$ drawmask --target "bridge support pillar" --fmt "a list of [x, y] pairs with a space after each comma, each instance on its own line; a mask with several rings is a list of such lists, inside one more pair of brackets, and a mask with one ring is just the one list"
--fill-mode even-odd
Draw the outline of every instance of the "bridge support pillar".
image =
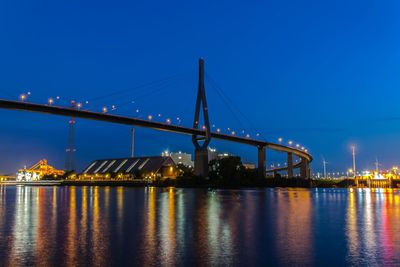
[[310, 177], [310, 170], [308, 161], [306, 159], [302, 158], [302, 161], [300, 167], [300, 173], [302, 178], [309, 179]]
[[195, 149], [194, 162], [194, 173], [195, 175], [203, 178], [207, 178], [209, 173], [208, 158], [208, 149], [206, 146], [205, 148], [201, 147]]
[[262, 146], [259, 146], [258, 149], [258, 176], [261, 180], [261, 178], [265, 178], [266, 174], [266, 147]]
[[287, 156], [288, 156], [287, 160], [288, 172], [288, 178], [292, 178], [293, 176], [293, 156], [291, 152], [288, 152]]

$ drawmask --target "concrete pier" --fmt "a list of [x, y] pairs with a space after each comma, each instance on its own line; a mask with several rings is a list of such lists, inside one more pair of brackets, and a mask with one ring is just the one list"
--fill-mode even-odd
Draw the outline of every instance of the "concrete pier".
[[288, 172], [288, 178], [292, 178], [293, 176], [293, 154], [290, 152], [288, 152], [287, 155], [287, 165], [288, 169], [287, 174]]
[[265, 178], [266, 174], [266, 148], [263, 146], [258, 146], [258, 177], [261, 178]]
[[310, 170], [308, 161], [304, 159], [302, 159], [302, 162], [300, 168], [300, 173], [301, 177], [308, 179], [310, 178]]
[[206, 146], [205, 148], [201, 147], [195, 149], [194, 162], [194, 174], [197, 176], [204, 177], [202, 178], [207, 178], [209, 173], [208, 158], [208, 149]]

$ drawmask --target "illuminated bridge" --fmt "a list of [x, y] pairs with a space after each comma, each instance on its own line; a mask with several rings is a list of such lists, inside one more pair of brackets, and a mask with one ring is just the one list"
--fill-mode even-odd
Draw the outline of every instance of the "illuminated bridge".
[[[300, 176], [306, 178], [310, 178], [310, 163], [313, 157], [305, 150], [289, 146], [258, 140], [248, 137], [243, 137], [217, 132], [210, 131], [208, 115], [208, 109], [205, 95], [204, 82], [204, 62], [201, 58], [199, 61], [199, 82], [196, 106], [195, 118], [193, 123], [193, 127], [187, 127], [165, 123], [142, 119], [85, 110], [81, 110], [75, 107], [63, 107], [25, 102], [0, 99], [0, 108], [5, 109], [27, 111], [78, 118], [93, 120], [139, 127], [143, 127], [156, 130], [188, 135], [192, 135], [192, 140], [195, 147], [195, 166], [194, 170], [196, 175], [206, 177], [208, 176], [208, 145], [212, 139], [217, 139], [253, 146], [257, 148], [258, 158], [258, 173], [259, 177], [265, 177], [266, 173], [270, 172], [287, 171], [288, 177], [293, 177], [293, 170], [300, 167]], [[281, 168], [266, 170], [266, 154], [267, 150], [272, 150], [282, 152], [287, 154], [287, 166]], [[199, 129], [199, 118], [201, 108], [203, 112], [205, 126]], [[294, 164], [293, 156], [297, 156], [300, 160]]]

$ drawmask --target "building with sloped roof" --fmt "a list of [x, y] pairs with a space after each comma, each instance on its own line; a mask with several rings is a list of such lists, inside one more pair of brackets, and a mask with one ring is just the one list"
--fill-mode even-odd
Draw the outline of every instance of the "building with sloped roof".
[[176, 178], [176, 166], [171, 157], [152, 156], [150, 157], [118, 158], [119, 159], [106, 159], [96, 160], [92, 162], [86, 167], [82, 173], [78, 175], [78, 179], [83, 180], [121, 180], [144, 179], [149, 179], [153, 180], [157, 179]]

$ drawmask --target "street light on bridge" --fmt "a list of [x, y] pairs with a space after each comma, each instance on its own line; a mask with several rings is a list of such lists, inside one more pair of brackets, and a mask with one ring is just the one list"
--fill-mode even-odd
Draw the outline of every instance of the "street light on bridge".
[[25, 94], [21, 94], [20, 96], [20, 100], [23, 101], [25, 101], [27, 99], [27, 95]]

